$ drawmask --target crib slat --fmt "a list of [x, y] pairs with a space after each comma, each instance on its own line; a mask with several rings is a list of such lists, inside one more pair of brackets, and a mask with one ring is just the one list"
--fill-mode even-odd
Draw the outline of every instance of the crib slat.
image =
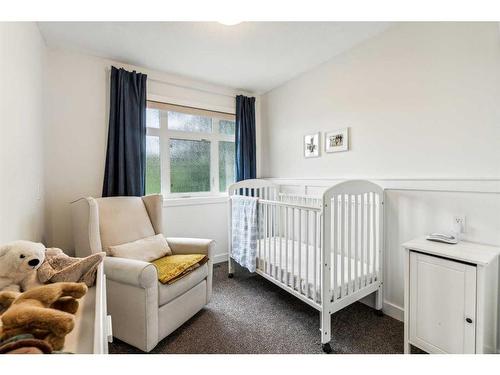
[[278, 265], [276, 274], [275, 278], [279, 281], [282, 281], [281, 272], [282, 274], [282, 238], [283, 234], [282, 229], [283, 231], [282, 224], [282, 206], [278, 206], [278, 228], [279, 248], [279, 252]]
[[263, 239], [262, 246], [262, 258], [261, 262], [262, 264], [262, 268], [261, 270], [265, 272], [266, 262], [267, 241], [267, 222], [266, 213], [267, 207], [264, 203], [264, 205], [262, 205], [262, 235]]
[[289, 235], [290, 230], [289, 227], [289, 208], [285, 206], [285, 227], [286, 231], [285, 238], [285, 280], [287, 287], [289, 284], [288, 263]]
[[371, 284], [370, 270], [371, 262], [371, 216], [372, 218], [371, 211], [372, 210], [371, 203], [371, 193], [367, 193], [367, 238], [366, 242], [367, 254], [367, 284]]
[[305, 290], [305, 294], [309, 299], [309, 222], [310, 214], [309, 216], [310, 211], [306, 209], [305, 214], [305, 243], [306, 249], [305, 276], [305, 284], [306, 288]]
[[383, 234], [384, 227], [383, 229], [384, 217], [384, 204], [382, 195], [378, 194], [378, 212], [377, 216], [378, 220], [377, 232], [378, 236], [378, 258], [377, 277], [377, 281], [381, 281], [383, 279], [383, 275], [381, 271], [384, 267], [384, 245]]
[[295, 251], [295, 209], [293, 206], [291, 209], [291, 231], [292, 235], [291, 240], [292, 247], [291, 260], [292, 261], [291, 268], [291, 272], [290, 272], [292, 279], [292, 288], [295, 289], [296, 282], [295, 275], [295, 261], [294, 263]]
[[267, 273], [271, 276], [272, 276], [272, 269], [273, 265], [272, 261], [273, 247], [274, 226], [273, 211], [273, 204], [268, 204], [269, 216], [269, 223], [268, 221], [269, 229], [268, 227], [269, 233], [269, 243], [268, 264], [268, 269]]
[[[333, 293], [334, 299], [337, 299], [337, 280], [339, 268], [338, 265], [338, 196], [334, 195], [331, 201], [331, 209], [333, 213], [333, 217], [331, 221], [331, 242], [323, 245], [329, 250], [324, 253], [331, 254], [332, 250], [332, 241], [333, 243], [333, 264], [334, 262], [333, 271]], [[321, 270], [324, 267], [320, 267]]]
[[262, 242], [262, 256], [261, 261], [262, 267], [262, 271], [265, 271], [266, 263], [266, 261], [265, 256], [267, 247], [266, 243], [267, 239], [267, 231], [266, 227], [267, 225], [266, 210], [266, 206], [264, 203], [262, 206]]
[[262, 253], [261, 255], [262, 241], [262, 205], [258, 203], [257, 207], [258, 215], [258, 221], [257, 225], [258, 231], [258, 237], [257, 248], [258, 260], [256, 266], [256, 268], [260, 269], [261, 267]]
[[339, 235], [340, 241], [340, 262], [341, 276], [339, 284], [340, 288], [340, 298], [344, 297], [345, 293], [344, 294], [345, 272], [345, 252], [346, 240], [345, 231], [346, 211], [346, 207], [345, 196], [343, 193], [341, 196], [340, 210], [341, 208], [340, 217], [340, 231]]
[[272, 241], [272, 209], [271, 205], [267, 204], [268, 227], [267, 229], [268, 231], [268, 253], [266, 257], [267, 261], [267, 266], [266, 273], [270, 275], [271, 275], [271, 271], [272, 263], [271, 265]]
[[355, 253], [354, 258], [355, 265], [354, 270], [354, 280], [353, 291], [356, 292], [359, 288], [358, 272], [359, 258], [359, 250], [358, 246], [359, 244], [358, 240], [359, 222], [358, 223], [359, 215], [359, 206], [360, 208], [359, 199], [359, 195], [354, 196], [354, 229], [353, 227], [354, 233], [354, 249]]
[[265, 204], [265, 231], [264, 252], [264, 272], [267, 273], [268, 267], [268, 251], [269, 231], [269, 205]]
[[312, 297], [315, 302], [317, 302], [317, 268], [316, 268], [318, 263], [317, 260], [317, 213], [315, 210], [313, 213], [314, 220], [313, 223], [313, 251], [314, 249], [313, 258], [313, 264], [314, 268], [313, 275], [314, 279], [313, 282], [314, 286], [313, 293]]
[[375, 258], [374, 264], [373, 275], [374, 281], [379, 279], [378, 276], [378, 269], [379, 269], [378, 265], [380, 261], [379, 258], [380, 254], [379, 253], [379, 226], [380, 222], [378, 218], [379, 218], [379, 212], [380, 208], [379, 195], [374, 193], [375, 210], [374, 217], [374, 224], [375, 222], [374, 229], [374, 260]]
[[302, 280], [301, 266], [302, 264], [302, 214], [302, 210], [298, 208], [298, 289], [299, 293], [302, 293], [302, 286], [301, 288]]
[[361, 262], [361, 276], [360, 283], [362, 288], [366, 285], [365, 270], [365, 246], [364, 248], [365, 240], [365, 211], [366, 207], [365, 202], [365, 194], [361, 194], [361, 207], [360, 230], [360, 240]]
[[272, 232], [273, 238], [273, 248], [274, 254], [273, 253], [274, 264], [273, 262], [274, 270], [274, 277], [276, 280], [277, 272], [277, 256], [276, 239], [277, 241], [276, 230], [277, 221], [276, 212], [276, 204], [273, 204], [273, 219], [272, 217], [273, 223], [273, 234]]
[[371, 194], [372, 198], [372, 251], [372, 255], [373, 263], [370, 275], [372, 282], [375, 282], [375, 270], [377, 259], [376, 242], [377, 238], [376, 223], [376, 194], [372, 192]]
[[347, 268], [348, 280], [346, 290], [347, 288], [346, 294], [351, 294], [351, 282], [352, 278], [351, 263], [351, 241], [352, 241], [351, 237], [352, 215], [352, 204], [351, 195], [347, 195], [347, 219], [346, 223], [347, 229]]

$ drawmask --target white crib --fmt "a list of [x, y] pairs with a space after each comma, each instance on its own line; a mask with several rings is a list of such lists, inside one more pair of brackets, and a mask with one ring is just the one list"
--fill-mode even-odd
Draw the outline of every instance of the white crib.
[[[238, 182], [229, 187], [229, 195], [244, 195], [258, 198], [258, 212], [257, 273], [320, 311], [321, 316], [320, 325], [322, 347], [325, 352], [331, 352], [331, 314], [376, 291], [375, 305], [380, 314], [383, 301], [382, 290], [383, 260], [384, 246], [383, 217], [384, 192], [382, 188], [372, 182], [359, 180], [342, 182], [327, 189], [321, 197], [287, 194], [280, 191], [280, 186], [266, 180], [255, 179]], [[232, 240], [232, 215], [231, 200], [229, 200], [229, 277], [233, 277], [233, 266], [231, 258]]]

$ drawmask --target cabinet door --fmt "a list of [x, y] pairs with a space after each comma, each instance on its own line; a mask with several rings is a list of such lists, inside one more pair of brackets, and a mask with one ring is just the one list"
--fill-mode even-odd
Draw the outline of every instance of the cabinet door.
[[476, 289], [476, 267], [458, 262], [443, 259], [415, 252], [410, 252], [410, 342], [420, 348], [430, 353], [475, 353]]

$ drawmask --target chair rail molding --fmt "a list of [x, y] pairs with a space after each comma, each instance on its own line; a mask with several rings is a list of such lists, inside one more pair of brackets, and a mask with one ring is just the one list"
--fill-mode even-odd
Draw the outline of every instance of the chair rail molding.
[[310, 190], [325, 188], [342, 181], [356, 179], [370, 180], [380, 185], [386, 190], [391, 191], [405, 190], [412, 191], [447, 192], [477, 193], [494, 194], [500, 194], [500, 178], [484, 177], [486, 178], [463, 178], [443, 177], [445, 178], [434, 177], [410, 178], [376, 177], [344, 176], [346, 177], [328, 178], [286, 178], [264, 177], [264, 178], [282, 186], [300, 187], [304, 189], [304, 193], [310, 193]]

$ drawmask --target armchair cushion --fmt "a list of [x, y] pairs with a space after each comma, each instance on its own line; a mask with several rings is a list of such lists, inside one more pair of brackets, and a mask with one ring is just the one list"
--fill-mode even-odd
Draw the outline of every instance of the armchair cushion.
[[151, 262], [155, 260], [171, 254], [170, 248], [165, 238], [162, 234], [159, 234], [154, 236], [141, 239], [121, 245], [109, 246], [108, 251], [111, 256], [116, 257], [126, 258], [140, 260], [148, 262]]
[[156, 267], [150, 263], [138, 260], [123, 258], [106, 257], [104, 260], [104, 268], [106, 277], [114, 281], [146, 289], [151, 287], [156, 283], [158, 283], [158, 277]]
[[191, 272], [186, 276], [178, 280], [174, 283], [170, 284], [165, 284], [159, 283], [159, 305], [161, 306], [171, 301], [189, 290], [198, 284], [207, 277], [208, 273], [208, 267], [207, 263], [206, 263]]
[[140, 197], [110, 197], [96, 199], [99, 210], [99, 225], [102, 248], [109, 256], [109, 246], [118, 245], [135, 241], [144, 238], [154, 236], [155, 232], [143, 201]]

